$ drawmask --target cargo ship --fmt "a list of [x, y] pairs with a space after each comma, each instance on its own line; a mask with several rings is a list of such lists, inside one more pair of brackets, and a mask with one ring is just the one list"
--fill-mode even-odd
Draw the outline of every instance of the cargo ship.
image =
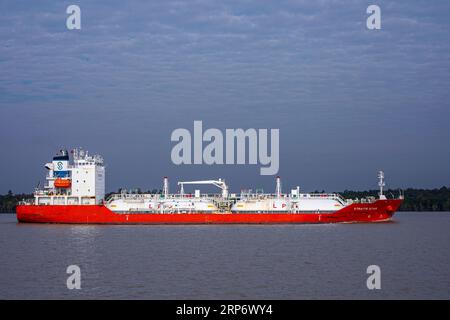
[[[380, 192], [377, 198], [371, 197], [360, 199], [345, 199], [337, 193], [302, 193], [298, 186], [287, 193], [282, 192], [281, 179], [277, 176], [275, 193], [265, 193], [261, 190], [254, 192], [242, 190], [239, 194], [229, 192], [229, 188], [223, 179], [191, 181], [179, 181], [177, 193], [169, 193], [169, 182], [167, 177], [163, 177], [163, 186], [161, 192], [155, 193], [128, 192], [124, 190], [105, 197], [105, 167], [103, 158], [98, 155], [91, 155], [83, 149], [73, 149], [70, 154], [65, 150], [61, 150], [50, 162], [45, 164], [47, 171], [46, 182], [43, 188], [36, 188], [33, 200], [21, 202], [16, 208], [17, 220], [22, 223], [110, 224], [280, 224], [382, 222], [391, 220], [403, 200], [401, 193], [397, 198], [388, 199], [383, 193], [384, 181], [384, 174], [381, 170], [378, 175]], [[183, 188], [187, 185], [212, 185], [222, 190], [217, 194], [205, 194], [198, 189], [191, 193], [186, 193]]]

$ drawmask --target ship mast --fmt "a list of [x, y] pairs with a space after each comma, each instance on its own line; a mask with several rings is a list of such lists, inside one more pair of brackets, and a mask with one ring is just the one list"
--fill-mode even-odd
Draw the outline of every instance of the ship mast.
[[279, 198], [281, 197], [282, 190], [281, 187], [281, 180], [280, 176], [277, 176], [276, 181], [276, 189], [275, 194], [276, 192], [276, 197]]
[[168, 176], [164, 177], [163, 184], [163, 193], [165, 198], [167, 198], [167, 197], [169, 193], [169, 188], [168, 177], [166, 177]]
[[379, 178], [378, 186], [380, 187], [379, 198], [379, 199], [384, 200], [386, 199], [386, 197], [383, 193], [383, 187], [385, 186], [384, 177], [384, 172], [380, 170], [378, 174], [378, 180]]

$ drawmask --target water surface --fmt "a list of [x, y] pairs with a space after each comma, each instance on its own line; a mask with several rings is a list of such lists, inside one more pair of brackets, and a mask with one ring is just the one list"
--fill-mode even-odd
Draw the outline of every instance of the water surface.
[[[450, 213], [397, 213], [392, 223], [309, 225], [273, 225], [133, 226], [30, 224], [18, 224], [14, 215], [0, 215], [0, 298], [51, 299], [55, 298], [152, 299], [379, 299], [450, 299]], [[366, 267], [374, 264], [381, 267], [381, 290], [368, 290], [366, 286]], [[81, 290], [68, 290], [66, 286], [66, 267], [77, 264], [81, 269]]]

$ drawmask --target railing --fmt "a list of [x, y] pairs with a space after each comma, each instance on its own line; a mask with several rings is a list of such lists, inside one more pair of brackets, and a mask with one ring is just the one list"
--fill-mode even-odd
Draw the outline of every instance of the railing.
[[32, 194], [35, 196], [71, 196], [71, 192], [68, 192], [62, 193], [49, 190], [34, 190], [36, 191]]
[[351, 203], [372, 203], [376, 201], [378, 199], [374, 198], [376, 197], [371, 196], [364, 198], [362, 198], [358, 199], [358, 198], [351, 200], [348, 201]]
[[[201, 194], [198, 198], [193, 194], [170, 194], [166, 196], [162, 194], [148, 194], [126, 193], [117, 193], [109, 196], [106, 200], [107, 204], [115, 200], [170, 200], [193, 199], [205, 199], [213, 201], [223, 201], [224, 199], [221, 194]], [[345, 205], [351, 202], [351, 201], [345, 199], [337, 193], [322, 194], [312, 193], [305, 193], [297, 195], [281, 194], [280, 199], [292, 200], [299, 199], [328, 199], [338, 201], [340, 204]], [[278, 198], [276, 194], [269, 194], [256, 193], [252, 194], [242, 193], [240, 196], [236, 196], [236, 200], [261, 200], [274, 199]]]
[[[336, 200], [344, 204], [348, 201], [341, 196], [341, 195], [334, 193], [302, 193], [297, 196], [298, 195], [286, 194], [282, 194], [280, 195], [280, 199], [294, 199], [311, 198], [318, 199], [316, 198], [331, 199]], [[277, 198], [277, 194], [273, 194], [267, 193], [268, 194], [254, 193], [255, 194], [242, 193], [240, 198], [243, 199], [262, 199]]]
[[20, 201], [19, 200], [18, 205], [32, 205], [36, 202], [35, 201], [34, 199], [24, 199]]
[[115, 200], [161, 200], [169, 200], [192, 199], [207, 199], [211, 200], [218, 199], [222, 199], [222, 194], [201, 194], [200, 197], [197, 197], [193, 194], [169, 194], [167, 197], [162, 194], [148, 194], [120, 193], [116, 193], [118, 194], [113, 194], [109, 196], [106, 200], [106, 202], [111, 202]]

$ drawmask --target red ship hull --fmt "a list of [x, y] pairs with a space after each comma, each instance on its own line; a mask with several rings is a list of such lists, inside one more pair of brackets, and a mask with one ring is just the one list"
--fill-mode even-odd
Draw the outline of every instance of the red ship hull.
[[103, 205], [21, 205], [16, 208], [18, 222], [39, 223], [95, 224], [296, 224], [319, 223], [343, 223], [366, 222], [376, 222], [389, 221], [402, 203], [402, 199], [378, 200], [372, 203], [355, 203], [333, 213], [248, 213], [175, 213], [171, 214], [115, 213]]

